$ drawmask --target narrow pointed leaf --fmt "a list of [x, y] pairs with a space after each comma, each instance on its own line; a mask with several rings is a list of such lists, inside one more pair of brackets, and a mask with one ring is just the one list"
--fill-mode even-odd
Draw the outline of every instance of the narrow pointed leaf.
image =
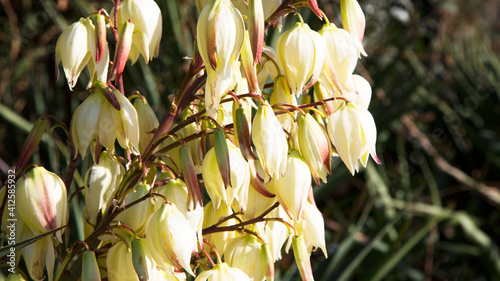
[[47, 236], [55, 233], [60, 230], [68, 226], [66, 225], [61, 227], [60, 227], [47, 232], [41, 234], [34, 237], [21, 242], [14, 245], [8, 245], [1, 248], [0, 249], [0, 257], [2, 257], [6, 255], [10, 252], [11, 252], [11, 248], [14, 247], [16, 251], [17, 251], [41, 239]]

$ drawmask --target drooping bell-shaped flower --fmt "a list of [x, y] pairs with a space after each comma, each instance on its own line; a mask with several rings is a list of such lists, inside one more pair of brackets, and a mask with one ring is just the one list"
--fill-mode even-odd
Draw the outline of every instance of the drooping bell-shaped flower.
[[381, 163], [376, 154], [375, 148], [377, 131], [373, 117], [369, 111], [363, 108], [358, 107], [351, 103], [346, 103], [328, 118], [328, 133], [333, 144], [342, 160], [353, 175], [359, 170], [359, 164], [358, 160], [362, 160], [362, 165], [365, 166], [370, 154], [377, 163]]
[[96, 45], [96, 32], [95, 27], [91, 20], [86, 18], [81, 18], [80, 20], [67, 27], [60, 36], [56, 44], [56, 75], [58, 72], [58, 65], [62, 62], [63, 69], [68, 82], [68, 87], [72, 90], [85, 66], [89, 65], [91, 80], [97, 70], [98, 74], [98, 80], [105, 82], [105, 77], [107, 73], [107, 69], [109, 60], [109, 53], [106, 43], [104, 53], [108, 57], [101, 60], [97, 64]]
[[354, 86], [352, 80], [352, 74], [356, 66], [358, 58], [358, 50], [356, 47], [353, 37], [345, 30], [337, 27], [332, 23], [328, 23], [323, 26], [319, 32], [323, 38], [326, 44], [327, 54], [325, 63], [320, 78], [323, 84], [331, 91], [338, 90], [341, 94], [345, 91], [354, 91]]
[[299, 221], [294, 220], [294, 226], [298, 233], [302, 238], [307, 247], [309, 254], [313, 251], [313, 247], [322, 249], [324, 256], [327, 257], [326, 245], [325, 238], [325, 231], [324, 220], [322, 214], [317, 207], [307, 201], [305, 205], [304, 204], [303, 220]]
[[128, 58], [135, 64], [140, 54], [145, 59], [146, 63], [159, 55], [159, 49], [162, 33], [162, 15], [159, 7], [154, 0], [122, 0], [120, 3], [118, 13], [118, 32], [120, 32], [125, 22], [131, 21], [134, 25], [134, 31], [132, 37], [132, 45]]
[[[199, 245], [202, 246], [203, 244], [203, 239], [202, 234], [204, 213], [203, 208], [200, 204], [196, 204], [194, 201], [190, 200], [188, 189], [187, 185], [182, 180], [178, 179], [171, 179], [165, 186], [161, 186], [156, 192], [165, 196], [170, 202], [176, 206], [178, 210], [182, 213], [191, 227], [196, 233], [198, 240]], [[159, 198], [156, 204], [159, 208], [163, 200]]]
[[299, 22], [292, 28], [281, 35], [278, 40], [276, 50], [279, 65], [285, 76], [288, 84], [292, 93], [298, 97], [302, 92], [308, 80], [310, 80], [310, 86], [315, 83], [319, 76], [324, 64], [327, 50], [323, 38], [316, 32], [310, 29], [307, 24]]
[[[28, 272], [30, 276], [34, 280], [44, 280], [45, 278], [44, 271], [46, 268], [47, 272], [48, 280], [52, 281], [53, 277], [55, 260], [53, 240], [49, 235], [25, 247], [21, 250], [21, 254], [24, 258]], [[28, 238], [32, 238], [34, 234], [30, 237], [20, 237], [22, 242]]]
[[252, 124], [252, 140], [255, 146], [258, 156], [266, 174], [269, 177], [276, 177], [283, 176], [285, 172], [287, 163], [288, 144], [287, 142], [286, 135], [279, 121], [276, 117], [272, 108], [267, 102], [267, 101], [259, 107]]
[[262, 246], [264, 246], [254, 235], [246, 234], [235, 238], [230, 241], [225, 252], [225, 258], [229, 266], [240, 269], [251, 278], [256, 281], [263, 281], [266, 276], [266, 268], [268, 264], [267, 261], [271, 259], [269, 251], [263, 250]]
[[362, 44], [366, 23], [365, 17], [360, 5], [357, 0], [341, 0], [340, 2], [342, 23], [344, 28], [351, 33], [355, 41], [355, 44], [358, 50], [362, 55], [367, 56], [367, 55]]
[[239, 63], [237, 62], [244, 38], [244, 23], [240, 13], [233, 5], [230, 0], [215, 0], [205, 5], [200, 14], [197, 25], [197, 43], [200, 54], [205, 64], [207, 72], [207, 79], [205, 91], [205, 105], [208, 115], [212, 117], [216, 117], [219, 103], [222, 97], [235, 86], [240, 77], [235, 74], [239, 73]]
[[[35, 167], [17, 180], [16, 187], [17, 209], [23, 221], [31, 230], [36, 235], [61, 227], [67, 224], [69, 219], [66, 187], [63, 181], [55, 174], [42, 167]], [[56, 233], [58, 240], [62, 242], [62, 230]]]
[[250, 279], [247, 274], [246, 274], [241, 270], [237, 268], [231, 267], [226, 263], [217, 263], [212, 269], [205, 271], [201, 272], [194, 281], [218, 281], [222, 280], [227, 281], [250, 281]]
[[147, 242], [143, 239], [134, 239], [130, 237], [125, 237], [130, 246], [130, 250], [122, 240], [118, 242], [110, 248], [107, 254], [106, 261], [108, 280], [113, 281], [133, 281], [148, 280], [169, 281], [179, 281], [173, 274], [173, 268], [161, 264], [157, 264], [154, 260]]
[[[119, 214], [115, 219], [125, 224], [132, 229], [133, 229], [136, 235], [140, 236], [145, 234], [145, 224], [150, 215], [154, 212], [154, 205], [151, 199], [147, 199], [125, 210]], [[143, 197], [149, 193], [151, 189], [150, 185], [144, 184], [138, 184], [134, 189], [127, 194], [124, 200], [125, 205], [129, 204]]]
[[[227, 206], [230, 206], [235, 198], [238, 202], [241, 198], [240, 192], [247, 190], [250, 182], [250, 173], [247, 161], [243, 157], [240, 151], [230, 140], [226, 140], [227, 148], [229, 154], [230, 186], [226, 188], [222, 177], [217, 159], [216, 150], [214, 146], [205, 156], [203, 163], [202, 175], [205, 183], [206, 189], [213, 203], [216, 211], [219, 207], [222, 200]], [[246, 206], [246, 202], [239, 202], [241, 205]]]
[[196, 234], [182, 213], [178, 210], [176, 206], [172, 204], [165, 203], [151, 216], [147, 223], [146, 230], [147, 244], [156, 263], [162, 265], [165, 263], [178, 268], [184, 268], [190, 274], [195, 276], [190, 266], [191, 254], [197, 250], [196, 245]]
[[312, 180], [310, 171], [308, 166], [304, 159], [297, 150], [292, 150], [287, 158], [287, 166], [285, 174], [283, 177], [273, 178], [271, 183], [273, 184], [279, 201], [290, 218], [300, 220], [311, 186], [311, 182]]
[[110, 205], [116, 194], [118, 186], [125, 171], [123, 166], [116, 157], [111, 155], [106, 151], [101, 153], [98, 164], [93, 165], [90, 170], [90, 177], [87, 184], [86, 181], [84, 190], [85, 196], [85, 203], [87, 216], [87, 220], [94, 226], [99, 212], [104, 213]]
[[[284, 76], [278, 76], [274, 81], [274, 90], [272, 94], [269, 102], [273, 105], [282, 103], [297, 106], [297, 101], [296, 96], [292, 94]], [[275, 117], [279, 118], [278, 119], [283, 129], [288, 132], [292, 133], [296, 127], [295, 120], [297, 113], [287, 114], [281, 114]], [[291, 109], [287, 106], [282, 106], [286, 109]]]
[[309, 114], [299, 116], [298, 121], [298, 140], [300, 151], [309, 167], [315, 181], [318, 186], [320, 185], [320, 179], [324, 182], [326, 182], [326, 177], [330, 170], [331, 151], [329, 138], [326, 132], [316, 120]]
[[[256, 230], [259, 235], [266, 243], [269, 246], [268, 249], [274, 262], [282, 258], [281, 254], [281, 250], [290, 235], [290, 230], [284, 223], [277, 221], [267, 221], [265, 222], [260, 222], [256, 224]], [[266, 215], [266, 218], [280, 218], [284, 221], [291, 224], [292, 222], [288, 216], [286, 212], [281, 205]]]
[[[87, 147], [96, 139], [112, 153], [114, 153], [114, 147], [116, 139], [121, 147], [128, 150], [131, 154], [139, 154], [139, 124], [137, 112], [128, 99], [122, 95], [119, 91], [113, 88], [108, 92], [104, 93], [106, 85], [101, 88], [94, 90], [88, 98], [78, 107], [73, 115], [70, 128], [71, 132], [71, 140], [83, 158], [86, 154]], [[115, 104], [110, 103], [108, 99], [113, 99]], [[111, 96], [111, 98], [106, 99], [105, 94]], [[102, 85], [98, 81], [95, 85]]]
[[354, 73], [351, 78], [353, 90], [345, 90], [341, 93], [336, 87], [333, 91], [331, 89], [327, 89], [321, 78], [314, 86], [314, 96], [316, 101], [319, 101], [333, 98], [337, 98], [339, 99], [330, 100], [324, 103], [325, 107], [321, 106], [317, 108], [328, 116], [344, 105], [345, 101], [346, 100], [359, 107], [364, 109], [368, 109], [371, 100], [372, 92], [371, 86], [367, 80], [361, 76]]
[[144, 97], [140, 96], [142, 97], [135, 99], [133, 105], [137, 113], [138, 117], [140, 138], [139, 139], [139, 152], [144, 153], [154, 134], [154, 130], [158, 128], [159, 123], [157, 117]]
[[[207, 228], [212, 226], [219, 222], [223, 218], [227, 217], [233, 214], [232, 209], [223, 204], [216, 210], [215, 209], [212, 200], [204, 206], [204, 215], [203, 228]], [[224, 253], [228, 243], [231, 239], [237, 236], [237, 232], [233, 231], [225, 231], [221, 232], [216, 232], [202, 236], [209, 241], [214, 246], [220, 255]], [[234, 217], [223, 222], [218, 226], [229, 226], [237, 224], [238, 222]]]

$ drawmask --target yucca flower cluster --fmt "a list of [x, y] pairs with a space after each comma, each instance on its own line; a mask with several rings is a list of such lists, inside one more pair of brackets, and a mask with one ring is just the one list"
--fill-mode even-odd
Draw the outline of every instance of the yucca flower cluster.
[[[64, 180], [41, 167], [25, 169], [25, 162], [16, 168], [27, 172], [18, 176], [16, 187], [20, 224], [18, 237], [25, 240], [48, 231], [53, 233], [24, 248], [21, 252], [33, 280], [43, 280], [47, 271], [48, 280], [63, 280], [68, 272], [81, 271], [81, 280], [185, 280], [194, 275], [195, 281], [214, 280], [273, 280], [276, 261], [291, 248], [303, 280], [314, 280], [310, 259], [311, 252], [319, 248], [327, 256], [323, 218], [314, 201], [313, 187], [326, 183], [333, 157], [340, 157], [352, 174], [367, 164], [370, 155], [377, 163], [375, 121], [368, 110], [372, 88], [363, 77], [353, 73], [360, 55], [367, 55], [362, 44], [365, 22], [361, 8], [356, 0], [341, 0], [342, 29], [330, 23], [314, 0], [307, 1], [308, 6], [326, 23], [319, 31], [312, 30], [296, 12], [298, 22], [281, 34], [275, 47], [266, 45], [266, 28], [279, 28], [282, 17], [304, 5], [303, 1], [260, 0], [236, 1], [227, 0], [195, 1], [199, 10], [196, 45], [189, 70], [164, 117], [159, 121], [144, 96], [137, 93], [128, 96], [121, 79], [128, 59], [132, 64], [141, 58], [148, 62], [158, 56], [162, 30], [162, 12], [154, 0], [120, 0], [109, 13], [102, 10], [69, 26], [60, 36], [56, 48], [56, 63], [62, 65], [70, 89], [74, 88], [82, 70], [87, 66], [91, 75], [88, 84], [88, 97], [74, 112], [69, 129], [70, 167], [89, 155], [93, 164], [85, 173], [85, 184], [75, 196], [82, 196], [85, 202], [83, 231], [85, 240], [69, 245], [64, 232], [68, 227], [68, 193], [71, 177]], [[25, 159], [44, 133], [38, 131], [27, 143]], [[55, 259], [59, 255], [63, 261], [54, 273]], [[108, 41], [115, 39], [115, 51], [109, 50]], [[115, 38], [106, 38], [108, 28]], [[116, 142], [123, 150], [115, 149]], [[68, 248], [63, 254], [56, 251]]]

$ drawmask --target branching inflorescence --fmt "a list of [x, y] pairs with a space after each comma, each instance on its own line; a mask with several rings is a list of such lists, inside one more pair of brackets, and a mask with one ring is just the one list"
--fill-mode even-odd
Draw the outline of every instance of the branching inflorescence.
[[[27, 162], [41, 138], [48, 121], [42, 118], [29, 136], [17, 167], [16, 197], [19, 204], [15, 215], [19, 218], [16, 234], [19, 242], [62, 227], [55, 234], [43, 237], [28, 245], [18, 245], [32, 279], [64, 280], [64, 276], [81, 274], [82, 280], [99, 280], [107, 275], [107, 280], [185, 280], [189, 274], [198, 280], [274, 280], [274, 263], [291, 247], [303, 280], [314, 280], [309, 257], [317, 247], [327, 256], [322, 214], [315, 205], [312, 188], [327, 181], [332, 157], [340, 157], [352, 174], [367, 164], [370, 155], [379, 163], [375, 150], [376, 134], [375, 122], [368, 109], [372, 88], [364, 78], [353, 73], [359, 58], [366, 53], [362, 45], [365, 23], [363, 12], [356, 0], [341, 0], [342, 29], [329, 22], [315, 1], [269, 0], [196, 0], [199, 11], [196, 46], [189, 69], [163, 118], [159, 122], [144, 96], [136, 92], [127, 97], [122, 79], [127, 60], [135, 63], [141, 57], [147, 62], [158, 56], [162, 31], [162, 12], [154, 0], [115, 0], [114, 9], [108, 13], [104, 9], [72, 24], [60, 35], [56, 49], [56, 63], [62, 67], [70, 88], [74, 88], [81, 72], [86, 66], [91, 73], [86, 100], [75, 110], [68, 131], [71, 160], [65, 180], [41, 167], [27, 167]], [[85, 202], [83, 216], [85, 240], [69, 244], [63, 232], [74, 229], [69, 219], [67, 202], [80, 194], [67, 194], [79, 158], [91, 157], [93, 164], [86, 173], [82, 195]], [[279, 27], [281, 18], [291, 13], [297, 15], [299, 20], [294, 26], [282, 33], [274, 49], [265, 42], [266, 29]], [[307, 6], [326, 24], [316, 32], [304, 22], [297, 8]], [[107, 40], [115, 40], [116, 49], [110, 53]], [[53, 268], [57, 256], [60, 263], [56, 273]], [[116, 143], [123, 149], [125, 155], [119, 155]], [[114, 38], [105, 38], [109, 28]]]

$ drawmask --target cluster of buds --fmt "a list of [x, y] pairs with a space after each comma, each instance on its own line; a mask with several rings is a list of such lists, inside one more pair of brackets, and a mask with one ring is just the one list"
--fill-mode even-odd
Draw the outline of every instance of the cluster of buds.
[[[368, 109], [372, 90], [365, 78], [353, 73], [361, 54], [366, 55], [362, 43], [365, 22], [363, 12], [356, 0], [341, 0], [341, 11], [344, 30], [329, 22], [314, 0], [307, 1], [309, 8], [326, 23], [319, 31], [312, 30], [302, 19], [280, 35], [275, 49], [265, 43], [265, 29], [271, 26], [278, 27], [280, 19], [305, 1], [222, 0], [196, 1], [200, 13], [197, 25], [196, 49], [188, 74], [161, 123], [143, 95], [135, 93], [127, 98], [121, 78], [127, 61], [134, 63], [142, 56], [147, 63], [159, 54], [162, 26], [161, 10], [154, 0], [118, 0], [109, 17], [105, 10], [68, 26], [57, 41], [56, 64], [62, 63], [69, 87], [74, 88], [84, 66], [90, 69], [89, 96], [75, 111], [69, 128], [71, 160], [75, 165], [79, 155], [84, 158], [90, 146], [93, 163], [85, 174], [83, 193], [85, 207], [82, 213], [85, 241], [70, 249], [66, 259], [82, 254], [82, 280], [97, 280], [104, 276], [109, 280], [186, 280], [189, 274], [199, 280], [274, 280], [275, 262], [291, 247], [303, 280], [314, 280], [310, 257], [315, 248], [327, 255], [323, 217], [314, 200], [313, 187], [326, 183], [334, 157], [340, 157], [352, 174], [366, 166], [370, 155], [377, 163], [375, 122]], [[37, 167], [18, 179], [19, 214], [24, 224], [22, 237], [33, 236], [65, 226], [68, 222], [66, 186], [57, 176]], [[33, 279], [42, 279], [45, 266], [51, 281], [54, 267], [54, 243], [64, 243], [61, 230], [23, 249], [23, 254]], [[113, 63], [109, 58], [107, 28], [112, 29], [116, 42]], [[64, 262], [56, 275], [60, 278], [70, 262]], [[116, 140], [123, 150], [115, 149]]]

